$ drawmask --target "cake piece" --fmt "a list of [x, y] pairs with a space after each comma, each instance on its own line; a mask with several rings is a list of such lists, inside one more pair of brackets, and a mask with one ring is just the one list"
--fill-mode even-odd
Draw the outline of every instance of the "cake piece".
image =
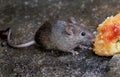
[[99, 24], [98, 29], [97, 27], [98, 33], [96, 37], [93, 50], [95, 53], [96, 54], [100, 56], [114, 56], [112, 55], [120, 53], [120, 13], [114, 16], [108, 17], [107, 17], [105, 21], [101, 24]]

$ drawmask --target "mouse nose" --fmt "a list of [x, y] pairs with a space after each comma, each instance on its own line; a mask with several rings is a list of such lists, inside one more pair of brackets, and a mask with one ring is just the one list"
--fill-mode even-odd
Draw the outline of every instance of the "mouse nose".
[[91, 40], [95, 38], [95, 35], [91, 33], [87, 33], [86, 38], [87, 36], [87, 39]]

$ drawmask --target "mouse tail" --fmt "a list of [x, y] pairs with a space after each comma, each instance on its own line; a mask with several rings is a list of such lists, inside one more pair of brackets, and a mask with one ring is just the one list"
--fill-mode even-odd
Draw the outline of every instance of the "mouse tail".
[[11, 29], [8, 30], [7, 42], [8, 46], [15, 48], [21, 48], [28, 47], [36, 43], [34, 40], [24, 44], [20, 44], [18, 45], [12, 43], [10, 37], [11, 33]]

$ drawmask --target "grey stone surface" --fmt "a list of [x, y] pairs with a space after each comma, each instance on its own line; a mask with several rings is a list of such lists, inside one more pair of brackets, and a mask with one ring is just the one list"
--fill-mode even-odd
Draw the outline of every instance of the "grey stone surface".
[[[5, 28], [11, 27], [12, 29], [12, 41], [13, 41], [17, 44], [24, 43], [34, 39], [34, 35], [36, 31], [41, 25], [47, 19], [51, 16], [58, 15], [60, 16], [60, 19], [66, 20], [67, 18], [71, 16], [75, 17], [78, 22], [80, 25], [85, 27], [90, 31], [95, 31], [97, 27], [106, 17], [117, 14], [120, 10], [120, 1], [118, 0], [109, 0], [111, 1], [105, 0], [0, 0], [0, 30], [7, 29]], [[51, 51], [47, 51], [43, 50], [37, 46], [31, 46], [26, 48], [20, 49], [15, 49], [11, 48], [6, 45], [4, 47], [0, 46], [0, 77], [103, 77], [106, 73], [107, 71], [106, 66], [107, 66], [110, 59], [110, 57], [100, 57], [96, 55], [91, 51], [89, 50], [82, 50], [78, 49], [79, 53], [80, 54], [76, 56], [72, 56], [71, 54], [63, 52], [55, 51], [57, 52]], [[0, 40], [0, 43], [4, 41]]]
[[115, 54], [109, 62], [108, 66], [107, 67], [108, 71], [105, 76], [106, 77], [119, 77], [120, 75], [120, 54], [117, 54], [116, 56]]

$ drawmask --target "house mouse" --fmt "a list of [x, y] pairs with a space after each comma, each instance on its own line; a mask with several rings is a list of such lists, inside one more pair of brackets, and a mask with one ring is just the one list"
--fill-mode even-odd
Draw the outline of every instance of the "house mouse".
[[78, 25], [74, 17], [71, 17], [67, 20], [66, 21], [60, 20], [56, 17], [56, 18], [51, 19], [46, 21], [37, 31], [34, 37], [34, 40], [24, 44], [16, 45], [12, 43], [10, 37], [11, 33], [11, 29], [9, 29], [7, 40], [7, 44], [11, 47], [16, 48], [21, 48], [30, 46], [37, 43], [38, 44], [46, 49], [61, 50], [59, 51], [69, 52], [73, 54], [74, 55], [78, 54], [78, 52], [73, 49], [80, 45], [81, 47], [81, 44], [85, 44], [93, 42], [92, 40], [94, 39], [94, 35], [91, 33], [87, 31], [85, 31], [85, 29], [79, 26], [76, 25]]

